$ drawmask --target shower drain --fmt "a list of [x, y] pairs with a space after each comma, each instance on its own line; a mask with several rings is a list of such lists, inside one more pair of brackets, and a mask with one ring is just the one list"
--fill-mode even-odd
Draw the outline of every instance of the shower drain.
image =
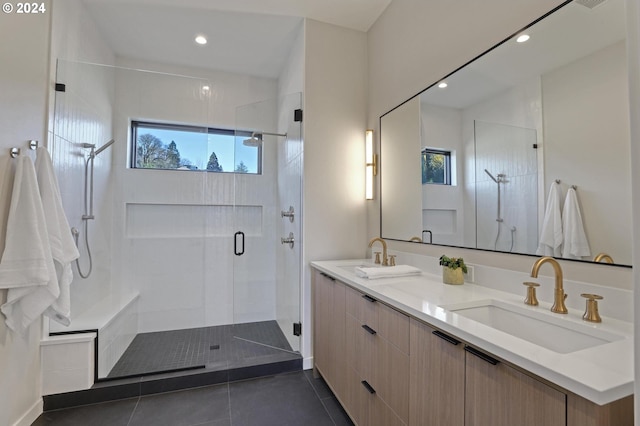
[[210, 350], [216, 350], [220, 349], [220, 345], [211, 345], [210, 348]]

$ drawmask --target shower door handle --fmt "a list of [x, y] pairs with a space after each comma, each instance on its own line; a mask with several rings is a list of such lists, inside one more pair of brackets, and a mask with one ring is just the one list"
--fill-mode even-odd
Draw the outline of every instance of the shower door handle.
[[244, 254], [244, 240], [245, 234], [241, 231], [239, 231], [234, 234], [234, 253], [236, 256], [240, 256]]

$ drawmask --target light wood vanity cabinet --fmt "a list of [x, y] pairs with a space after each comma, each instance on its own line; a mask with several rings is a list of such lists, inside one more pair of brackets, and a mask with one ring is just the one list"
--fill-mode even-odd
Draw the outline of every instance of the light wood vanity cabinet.
[[347, 363], [349, 382], [348, 386], [349, 392], [345, 407], [350, 414], [353, 410], [354, 422], [363, 425], [406, 425], [408, 421], [409, 399], [409, 317], [352, 288], [347, 288], [346, 293], [347, 349]]
[[411, 319], [410, 341], [411, 345], [410, 376], [410, 425], [437, 426], [441, 425], [458, 426], [463, 426], [465, 421], [464, 415], [465, 369], [465, 352], [461, 342], [419, 321]]
[[465, 369], [465, 425], [472, 426], [481, 426], [485, 425], [506, 426], [514, 425], [527, 426], [566, 426], [566, 411], [565, 394], [477, 350], [475, 355], [471, 352], [466, 352]]
[[412, 425], [421, 426], [514, 426], [633, 426], [633, 395], [605, 406], [600, 406], [545, 382], [504, 362], [499, 362], [483, 351], [477, 351], [459, 340], [372, 298], [314, 269], [313, 279], [314, 309], [314, 364], [356, 425], [378, 426]]
[[411, 410], [410, 425], [436, 426], [443, 424], [454, 426], [513, 426], [565, 426], [565, 395], [558, 391], [504, 364], [481, 352], [467, 346], [457, 339], [416, 320], [411, 320]]
[[346, 324], [345, 297], [346, 285], [327, 275], [315, 270], [314, 277], [314, 359], [315, 367], [330, 385], [336, 395], [346, 394]]

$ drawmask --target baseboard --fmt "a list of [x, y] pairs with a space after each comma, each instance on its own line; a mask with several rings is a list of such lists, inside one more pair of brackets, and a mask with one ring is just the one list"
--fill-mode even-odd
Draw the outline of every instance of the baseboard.
[[32, 425], [35, 421], [43, 412], [43, 399], [39, 398], [27, 411], [24, 415], [13, 424], [13, 426], [28, 426]]
[[303, 359], [303, 369], [305, 370], [312, 369], [313, 367], [313, 357], [307, 357]]

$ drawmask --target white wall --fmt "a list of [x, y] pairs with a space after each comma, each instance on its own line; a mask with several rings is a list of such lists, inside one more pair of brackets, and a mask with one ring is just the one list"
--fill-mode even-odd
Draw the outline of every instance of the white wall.
[[364, 133], [366, 129], [366, 66], [367, 62], [366, 37], [364, 33], [330, 25], [307, 19], [305, 26], [304, 119], [304, 226], [303, 237], [304, 245], [303, 320], [303, 356], [307, 359], [305, 366], [310, 367], [312, 327], [311, 312], [310, 261], [343, 258], [362, 258], [366, 251], [366, 206], [364, 192]]
[[[12, 147], [21, 148], [23, 155], [30, 155], [26, 141], [34, 139], [44, 143], [46, 139], [46, 127], [48, 57], [51, 5], [49, 1], [44, 1], [47, 13], [35, 15], [0, 14], [0, 61], [2, 65], [0, 69], [0, 123], [0, 157], [4, 160]], [[42, 410], [41, 399], [40, 351], [39, 343], [42, 329], [41, 321], [35, 321], [25, 336], [17, 335], [7, 328], [3, 316], [0, 320], [0, 363], [2, 370], [0, 377], [0, 424], [7, 425], [29, 425]], [[6, 290], [1, 290], [0, 295], [0, 305], [6, 301]], [[0, 205], [0, 211], [5, 212], [8, 206]], [[7, 220], [4, 214], [2, 220]]]
[[[467, 0], [455, 2], [440, 0], [425, 2], [413, 0], [394, 0], [368, 32], [369, 105], [368, 112], [368, 127], [378, 130], [378, 117], [433, 83], [561, 3], [557, 0], [527, 0], [519, 2], [504, 0], [493, 0], [482, 2]], [[571, 262], [562, 262], [567, 278], [604, 283], [625, 288], [631, 288], [631, 270]], [[446, 250], [449, 255], [464, 256], [466, 261], [525, 271], [531, 269], [530, 257], [525, 257], [452, 248]], [[390, 247], [409, 251], [413, 251], [438, 257], [442, 254], [442, 248], [391, 241]], [[379, 200], [367, 206], [368, 237], [377, 236], [379, 223]]]
[[[385, 171], [380, 173], [381, 179], [381, 188], [395, 188], [399, 190], [384, 192], [385, 201], [382, 207], [383, 223], [382, 236], [408, 240], [415, 236], [420, 237], [422, 229], [422, 193], [420, 152], [421, 146], [420, 131], [420, 103], [417, 97], [400, 106], [389, 114], [381, 118], [381, 135], [389, 143], [382, 147], [380, 154], [380, 166]], [[401, 216], [393, 214], [398, 211], [398, 206], [402, 206], [402, 211], [406, 213]], [[376, 191], [379, 198], [381, 191]]]
[[[631, 119], [630, 123], [632, 178], [635, 183], [640, 181], [640, 138], [640, 121], [636, 118], [640, 116], [640, 0], [627, 0], [625, 4], [627, 13], [627, 27], [628, 31], [627, 44], [627, 49], [629, 72], [630, 115]], [[640, 387], [640, 339], [640, 315], [634, 315], [635, 383], [634, 389], [635, 397], [635, 425], [640, 426]], [[636, 265], [640, 264], [640, 226], [634, 221], [633, 232], [633, 263]], [[632, 202], [633, 216], [637, 217], [640, 210], [640, 187], [632, 184]], [[633, 285], [634, 289], [640, 288], [640, 268], [634, 268], [633, 277]], [[634, 312], [640, 312], [640, 291], [636, 290], [634, 294]]]
[[569, 185], [576, 185], [586, 234], [591, 248], [592, 257], [601, 252], [611, 255], [616, 263], [631, 264], [631, 240], [627, 224], [632, 224], [631, 207], [631, 170], [629, 156], [628, 78], [625, 42], [620, 42], [545, 74], [542, 78], [542, 109], [544, 117], [544, 137], [545, 190], [554, 179], [560, 179], [564, 194]]

